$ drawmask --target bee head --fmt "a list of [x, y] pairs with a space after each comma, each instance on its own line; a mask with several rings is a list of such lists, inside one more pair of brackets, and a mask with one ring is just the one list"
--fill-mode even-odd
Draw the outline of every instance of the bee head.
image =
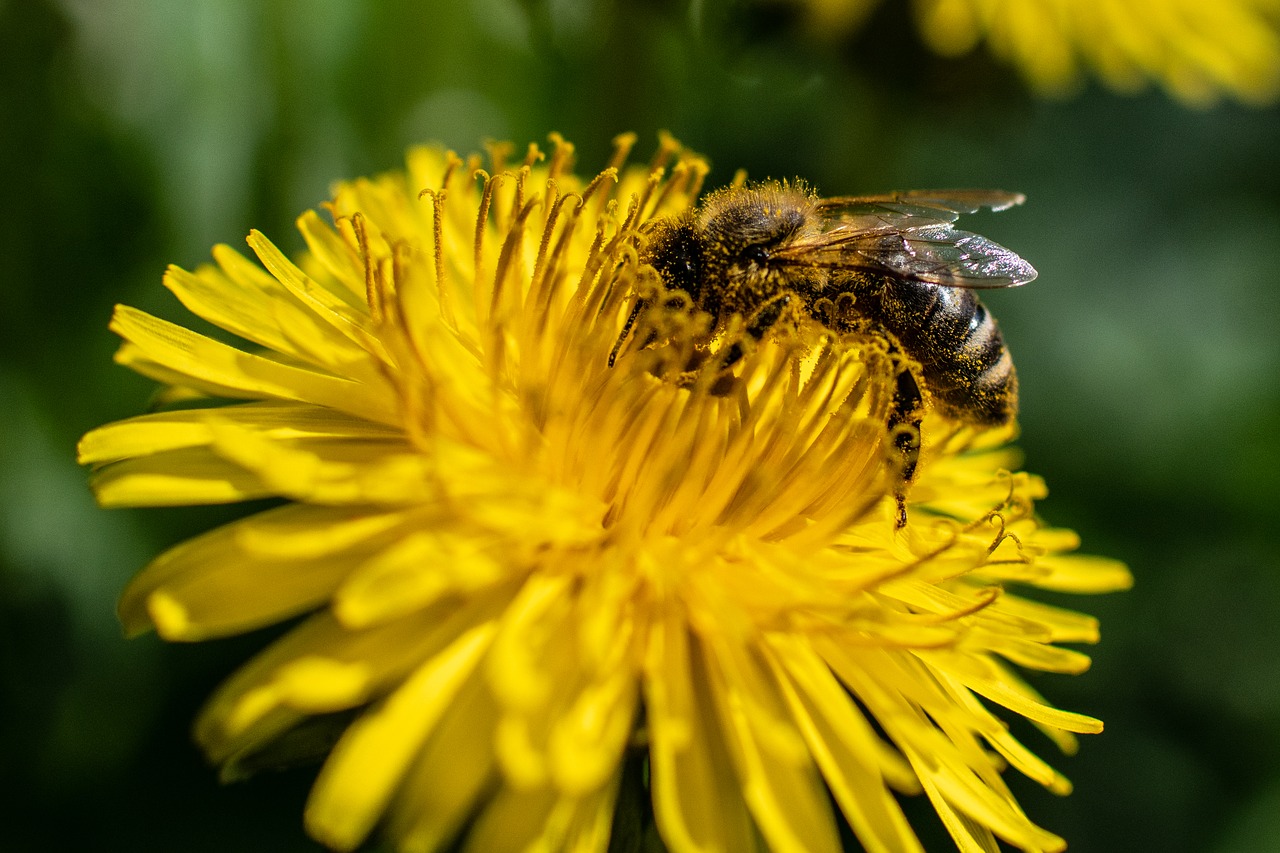
[[667, 288], [683, 290], [696, 305], [719, 319], [735, 312], [748, 317], [783, 288], [799, 286], [800, 282], [790, 280], [796, 275], [770, 263], [771, 252], [821, 228], [814, 195], [804, 187], [775, 182], [746, 187], [730, 187], [710, 194], [696, 211], [679, 218], [655, 223], [642, 258], [656, 269]]
[[770, 252], [812, 229], [816, 220], [813, 196], [803, 188], [775, 182], [745, 188], [731, 188], [712, 194], [704, 203], [697, 218], [697, 223], [718, 263], [726, 268], [736, 268], [740, 275], [767, 266]]

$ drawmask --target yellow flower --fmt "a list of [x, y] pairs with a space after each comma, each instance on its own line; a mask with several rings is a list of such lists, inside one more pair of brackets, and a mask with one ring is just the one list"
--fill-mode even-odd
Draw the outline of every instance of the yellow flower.
[[103, 506], [202, 504], [275, 497], [283, 504], [219, 528], [162, 553], [124, 592], [119, 611], [126, 630], [187, 642], [302, 618], [216, 693], [196, 724], [197, 741], [229, 777], [271, 761], [324, 731], [340, 731], [306, 806], [306, 827], [323, 844], [349, 851], [379, 826], [402, 851], [440, 850], [461, 835], [468, 850], [606, 850], [621, 786], [643, 784], [659, 834], [673, 851], [838, 850], [836, 806], [869, 850], [920, 850], [893, 793], [926, 793], [963, 850], [993, 849], [993, 834], [1025, 850], [1061, 850], [1063, 842], [1025, 817], [1000, 776], [1007, 764], [1061, 794], [1070, 784], [1011, 735], [995, 709], [1027, 718], [1065, 750], [1102, 723], [1046, 704], [1011, 666], [1078, 674], [1089, 658], [1058, 644], [1096, 641], [1094, 619], [1024, 598], [1009, 587], [1093, 593], [1126, 587], [1129, 573], [1112, 560], [1074, 555], [1075, 534], [1042, 526], [1032, 509], [1045, 486], [1015, 466], [1007, 430], [980, 433], [931, 417], [907, 526], [899, 531], [884, 423], [893, 377], [882, 347], [833, 339], [812, 328], [766, 341], [741, 360], [732, 389], [713, 393], [710, 368], [683, 384], [662, 379], [663, 369], [701, 328], [672, 326], [669, 346], [631, 346], [607, 364], [635, 296], [657, 285], [655, 271], [637, 261], [643, 224], [692, 205], [707, 167], [668, 138], [646, 168], [624, 168], [632, 137], [622, 136], [612, 166], [588, 182], [571, 173], [572, 147], [556, 136], [548, 159], [532, 146], [522, 164], [506, 165], [507, 147], [490, 149], [491, 173], [440, 149], [413, 149], [406, 172], [339, 185], [329, 207], [334, 226], [312, 211], [297, 220], [308, 249], [295, 263], [256, 231], [248, 240], [262, 267], [221, 245], [213, 266], [168, 272], [164, 282], [192, 312], [256, 346], [236, 348], [124, 306], [115, 313], [120, 362], [168, 385], [167, 401], [191, 404], [105, 426], [86, 435], [79, 449]]
[[[1273, 104], [1280, 94], [1280, 3], [1272, 0], [972, 0], [914, 0], [916, 18], [928, 46], [945, 57], [965, 54], [985, 40], [994, 56], [1017, 67], [1033, 88], [1048, 95], [1063, 95], [1076, 89], [1087, 72], [1092, 72], [1117, 91], [1132, 93], [1155, 81], [1176, 98], [1191, 105], [1206, 105], [1227, 94], [1252, 104]], [[873, 7], [873, 0], [802, 0], [816, 29], [822, 32], [848, 30], [861, 23]]]

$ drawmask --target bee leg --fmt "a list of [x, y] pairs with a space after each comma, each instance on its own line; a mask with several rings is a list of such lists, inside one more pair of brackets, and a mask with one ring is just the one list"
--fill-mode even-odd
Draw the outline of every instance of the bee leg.
[[[785, 309], [790, 304], [791, 296], [785, 293], [775, 297], [761, 306], [749, 320], [744, 330], [754, 341], [759, 341], [770, 328], [777, 323]], [[726, 369], [732, 366], [743, 357], [744, 352], [740, 342], [735, 341], [726, 349], [721, 361], [722, 368]]]
[[[749, 320], [744, 330], [754, 341], [759, 341], [763, 336], [780, 318], [791, 299], [790, 294], [782, 294], [765, 303]], [[721, 375], [712, 386], [711, 393], [721, 395], [728, 393], [735, 381], [728, 370], [742, 358], [745, 353], [740, 341], [733, 341], [720, 356]]]
[[923, 400], [919, 385], [912, 371], [904, 365], [897, 374], [893, 399], [887, 424], [899, 466], [898, 477], [894, 490], [897, 504], [896, 528], [901, 529], [907, 524], [906, 494], [913, 480], [920, 457], [921, 443], [921, 426], [923, 411]]
[[617, 340], [608, 357], [608, 367], [613, 368], [616, 358], [625, 341], [631, 332], [638, 316], [647, 305], [647, 301], [641, 298], [637, 300], [624, 325]]

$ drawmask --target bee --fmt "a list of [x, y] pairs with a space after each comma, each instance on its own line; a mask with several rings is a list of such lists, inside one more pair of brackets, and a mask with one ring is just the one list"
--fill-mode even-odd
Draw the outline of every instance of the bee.
[[[1022, 194], [991, 190], [910, 191], [880, 195], [821, 198], [801, 184], [769, 182], [723, 189], [710, 194], [694, 211], [653, 223], [640, 259], [654, 267], [667, 291], [687, 294], [689, 307], [707, 312], [722, 330], [736, 314], [747, 337], [758, 341], [784, 316], [812, 318], [836, 334], [874, 335], [884, 340], [897, 366], [887, 425], [898, 460], [897, 527], [906, 525], [906, 493], [916, 473], [925, 401], [956, 420], [978, 426], [1010, 423], [1017, 411], [1017, 377], [997, 323], [975, 295], [974, 290], [1018, 286], [1036, 279], [1037, 270], [1015, 253], [982, 236], [953, 227], [959, 216], [986, 207], [998, 212], [1024, 202]], [[640, 313], [654, 306], [641, 296], [633, 307], [608, 363], [612, 363]], [[744, 357], [743, 344], [732, 341], [717, 355], [726, 369]], [[667, 299], [664, 309], [680, 301]]]

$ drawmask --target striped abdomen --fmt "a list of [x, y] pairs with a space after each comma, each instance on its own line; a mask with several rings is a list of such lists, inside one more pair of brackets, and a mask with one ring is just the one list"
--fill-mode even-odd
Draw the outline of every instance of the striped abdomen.
[[880, 323], [921, 366], [922, 378], [936, 406], [952, 417], [975, 424], [992, 425], [1008, 423], [1017, 413], [1017, 380], [1012, 361], [996, 323], [972, 290], [899, 279], [886, 279], [878, 299], [860, 300], [860, 307], [872, 319]]

